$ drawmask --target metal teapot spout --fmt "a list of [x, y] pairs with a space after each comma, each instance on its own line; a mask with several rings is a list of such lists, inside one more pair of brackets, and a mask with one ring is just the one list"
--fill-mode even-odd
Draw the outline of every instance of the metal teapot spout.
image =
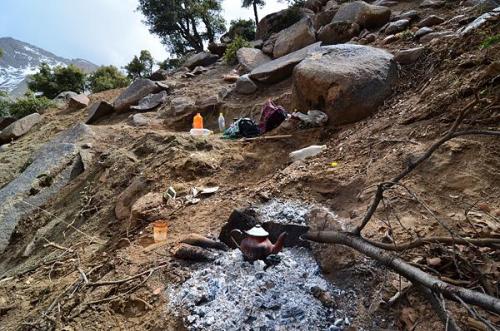
[[281, 233], [276, 242], [272, 247], [271, 253], [273, 254], [277, 254], [278, 253], [283, 249], [285, 240], [287, 234], [288, 233], [285, 232]]

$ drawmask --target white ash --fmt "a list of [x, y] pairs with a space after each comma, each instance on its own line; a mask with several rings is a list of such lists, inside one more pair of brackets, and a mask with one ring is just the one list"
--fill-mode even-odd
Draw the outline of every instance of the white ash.
[[[348, 326], [351, 319], [347, 312], [354, 313], [353, 294], [337, 288], [322, 277], [320, 270], [310, 251], [304, 248], [291, 248], [280, 253], [281, 263], [264, 270], [265, 264], [261, 260], [253, 263], [245, 262], [239, 249], [222, 253], [215, 262], [193, 272], [191, 278], [178, 287], [171, 286], [167, 289], [170, 298], [169, 309], [172, 313], [183, 318], [187, 330], [344, 330]], [[337, 302], [338, 308], [333, 308], [323, 304], [312, 293], [313, 287], [318, 287], [329, 294]]]
[[313, 206], [305, 204], [302, 202], [284, 201], [276, 199], [255, 208], [259, 219], [262, 223], [268, 222], [272, 222], [286, 224], [293, 224], [306, 225], [306, 216], [312, 208]]

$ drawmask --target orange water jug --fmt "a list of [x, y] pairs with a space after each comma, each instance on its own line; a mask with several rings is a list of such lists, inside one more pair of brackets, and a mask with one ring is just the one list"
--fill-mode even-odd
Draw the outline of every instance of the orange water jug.
[[194, 116], [193, 121], [193, 129], [203, 129], [203, 118], [200, 113], [198, 113]]

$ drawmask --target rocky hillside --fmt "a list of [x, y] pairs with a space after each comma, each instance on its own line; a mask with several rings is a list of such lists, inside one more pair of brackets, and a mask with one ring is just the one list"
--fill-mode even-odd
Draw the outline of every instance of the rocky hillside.
[[[177, 72], [157, 71], [148, 79], [138, 79], [128, 87], [87, 96], [69, 94], [67, 104], [4, 125], [0, 137], [0, 322], [5, 330], [90, 330], [94, 329], [179, 330], [497, 330], [499, 323], [500, 172], [500, 45], [498, 41], [500, 10], [495, 0], [457, 1], [431, 0], [399, 1], [309, 1], [303, 9], [273, 13], [260, 21], [257, 41], [238, 51], [236, 66], [219, 59], [230, 40], [224, 40], [189, 58]], [[236, 248], [242, 235], [259, 223], [275, 245], [265, 247], [255, 254], [274, 253], [256, 261]], [[217, 124], [221, 112], [229, 125], [234, 119], [249, 118], [260, 124], [258, 129], [248, 120], [222, 137]], [[201, 113], [208, 136], [190, 135], [193, 117]], [[167, 240], [155, 240], [153, 228], [168, 226]]]
[[0, 40], [0, 47], [3, 51], [3, 57], [0, 58], [0, 90], [8, 92], [15, 96], [21, 95], [27, 90], [26, 77], [37, 72], [40, 64], [44, 62], [52, 66], [73, 64], [84, 71], [88, 73], [96, 70], [98, 66], [88, 61], [81, 59], [67, 59], [59, 56], [35, 46], [9, 37], [2, 37]]

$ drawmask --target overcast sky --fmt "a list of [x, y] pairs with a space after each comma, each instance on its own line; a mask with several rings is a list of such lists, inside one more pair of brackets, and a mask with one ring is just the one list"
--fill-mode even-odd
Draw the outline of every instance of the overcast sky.
[[[82, 58], [100, 65], [112, 64], [122, 66], [143, 49], [148, 49], [157, 60], [163, 60], [167, 55], [164, 47], [156, 37], [150, 34], [147, 28], [142, 22], [143, 18], [141, 14], [136, 11], [138, 0], [0, 0], [0, 37], [12, 37], [32, 44], [64, 57], [69, 58]], [[240, 8], [241, 0], [224, 0], [224, 16], [227, 21], [239, 18], [253, 18], [253, 10]], [[286, 6], [276, 0], [267, 0], [267, 4], [260, 12], [260, 17], [283, 8]]]

